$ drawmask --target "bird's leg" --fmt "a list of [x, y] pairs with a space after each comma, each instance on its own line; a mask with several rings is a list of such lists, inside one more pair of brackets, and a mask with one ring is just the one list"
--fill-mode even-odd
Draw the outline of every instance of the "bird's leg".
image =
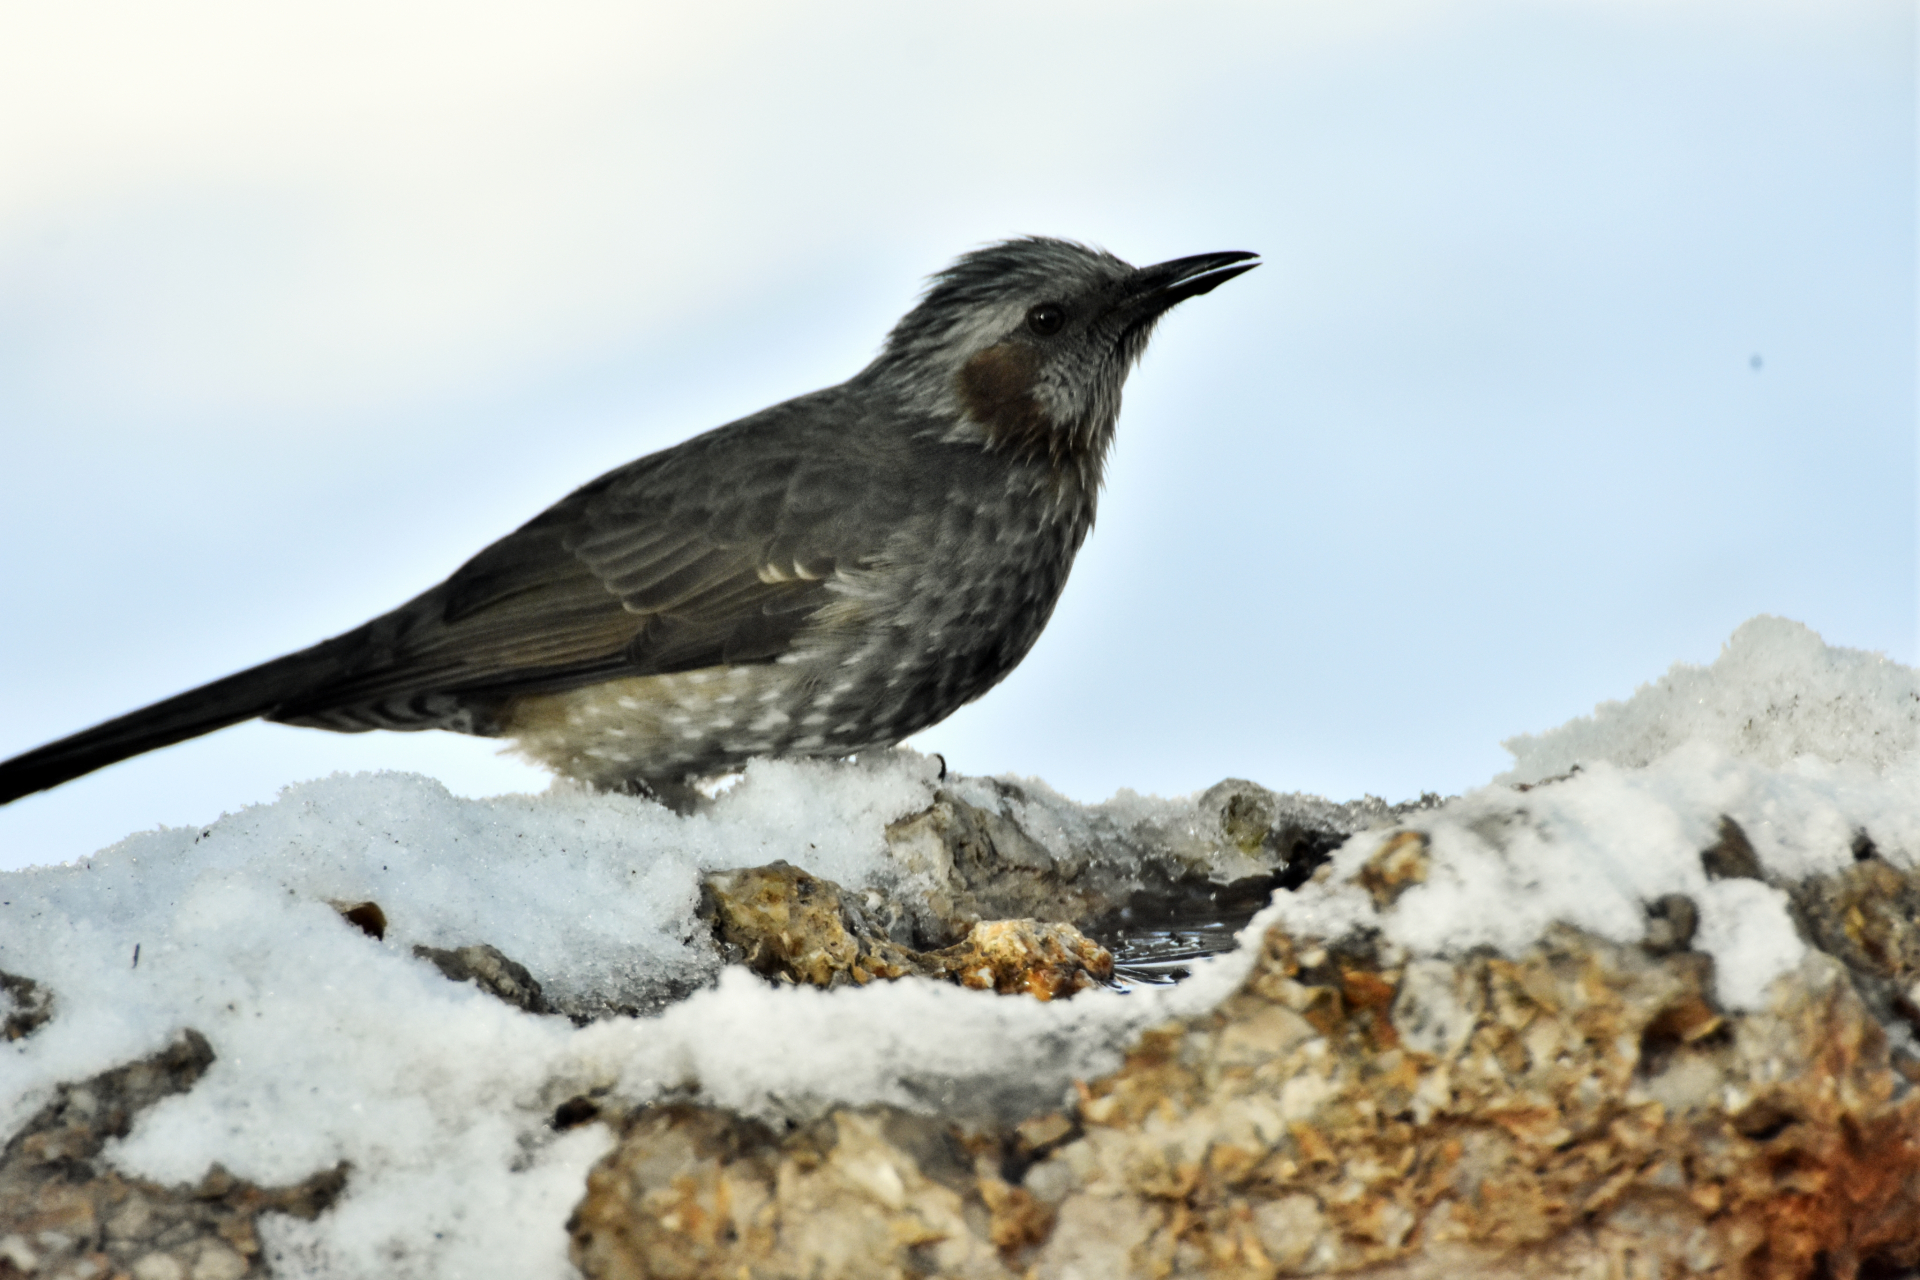
[[614, 789], [623, 794], [639, 796], [653, 801], [681, 816], [690, 816], [710, 806], [711, 801], [688, 780], [657, 778], [649, 779], [634, 777]]

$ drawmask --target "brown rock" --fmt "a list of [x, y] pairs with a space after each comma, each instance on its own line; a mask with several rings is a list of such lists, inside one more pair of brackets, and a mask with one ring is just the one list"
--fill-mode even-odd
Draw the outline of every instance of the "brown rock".
[[[1777, 985], [1769, 1009], [1730, 1017], [1713, 1007], [1705, 958], [1686, 952], [1659, 955], [1559, 929], [1522, 957], [1397, 962], [1356, 947], [1303, 946], [1273, 929], [1245, 986], [1211, 1015], [1149, 1032], [1115, 1074], [1082, 1086], [1077, 1113], [997, 1134], [946, 1129], [944, 1145], [925, 1142], [926, 1121], [883, 1110], [843, 1111], [784, 1139], [716, 1112], [684, 1107], [644, 1111], [593, 1178], [575, 1222], [575, 1259], [589, 1277], [657, 1275], [1107, 1277], [1337, 1274], [1404, 1277], [1612, 1275], [1631, 1256], [1635, 1275], [1777, 1277], [1882, 1275], [1920, 1261], [1920, 1097], [1891, 1066], [1885, 1036], [1834, 961], [1817, 955]], [[938, 1153], [971, 1152], [971, 1167]]]
[[1881, 979], [1904, 988], [1920, 979], [1920, 874], [1901, 871], [1875, 857], [1855, 863], [1838, 874], [1809, 878], [1790, 893], [1795, 915], [1809, 943], [1835, 956], [1856, 974]]
[[1355, 879], [1369, 893], [1377, 910], [1383, 910], [1397, 900], [1408, 888], [1427, 881], [1429, 859], [1429, 839], [1424, 833], [1413, 830], [1403, 830], [1388, 838], [1360, 869]]
[[917, 952], [890, 939], [874, 915], [890, 906], [873, 893], [863, 903], [834, 884], [780, 861], [768, 866], [717, 873], [706, 879], [701, 913], [713, 923], [715, 938], [729, 959], [775, 980], [830, 988], [913, 975], [948, 978], [970, 987], [1033, 995], [1042, 1000], [1068, 995], [1112, 978], [1112, 955], [1071, 926], [1024, 919], [974, 923], [955, 946], [932, 952]]
[[525, 968], [489, 944], [474, 944], [458, 948], [446, 949], [415, 945], [413, 954], [432, 963], [449, 979], [456, 982], [470, 981], [487, 993], [529, 1013], [546, 1014], [553, 1012], [538, 983]]
[[51, 991], [30, 979], [0, 971], [0, 1041], [15, 1041], [33, 1033], [52, 1018], [53, 998]]
[[1658, 954], [1688, 950], [1698, 929], [1698, 909], [1692, 899], [1683, 894], [1673, 893], [1661, 896], [1647, 905], [1648, 926], [1641, 945]]
[[932, 954], [961, 985], [978, 989], [993, 989], [1002, 994], [1025, 993], [1044, 1001], [1071, 994], [1111, 980], [1114, 960], [1105, 948], [1083, 936], [1074, 926], [1029, 920], [978, 922], [959, 945]]
[[231, 1280], [267, 1274], [255, 1226], [260, 1213], [278, 1212], [310, 1220], [332, 1203], [345, 1184], [346, 1166], [319, 1173], [294, 1187], [263, 1188], [235, 1179], [216, 1164], [197, 1186], [167, 1186], [124, 1176], [99, 1157], [108, 1140], [129, 1132], [134, 1115], [163, 1097], [190, 1089], [214, 1059], [205, 1039], [189, 1029], [175, 1044], [151, 1058], [111, 1070], [81, 1083], [60, 1086], [53, 1100], [11, 1138], [0, 1157], [0, 1276], [130, 1276], [138, 1280]]
[[823, 1277], [846, 1280], [907, 1275], [996, 1278], [1008, 1275], [991, 1237], [1021, 1238], [1030, 1209], [1005, 1192], [997, 1218], [977, 1189], [973, 1158], [958, 1134], [915, 1117], [887, 1110], [841, 1112], [782, 1139], [760, 1125], [699, 1107], [675, 1106], [646, 1111], [633, 1123], [618, 1149], [592, 1171], [587, 1196], [570, 1221], [573, 1260], [588, 1276], [672, 1279], [750, 1274], [758, 1280]]
[[712, 922], [715, 937], [730, 962], [742, 963], [764, 976], [799, 984], [834, 987], [930, 971], [911, 950], [893, 941], [841, 887], [780, 860], [767, 866], [715, 873], [705, 878], [701, 914]]
[[1742, 828], [1730, 816], [1721, 815], [1716, 843], [1701, 852], [1702, 867], [1710, 878], [1747, 878], [1764, 881], [1765, 873], [1756, 851]]
[[376, 940], [384, 940], [388, 925], [387, 917], [377, 902], [367, 900], [355, 902], [336, 901], [331, 904], [344, 920]]

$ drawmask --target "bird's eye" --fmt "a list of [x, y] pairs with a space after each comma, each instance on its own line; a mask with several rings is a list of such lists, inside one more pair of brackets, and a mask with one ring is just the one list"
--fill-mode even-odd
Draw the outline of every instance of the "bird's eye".
[[1055, 303], [1045, 303], [1034, 306], [1027, 312], [1026, 323], [1032, 332], [1041, 336], [1050, 336], [1058, 333], [1065, 323], [1067, 317], [1064, 307]]

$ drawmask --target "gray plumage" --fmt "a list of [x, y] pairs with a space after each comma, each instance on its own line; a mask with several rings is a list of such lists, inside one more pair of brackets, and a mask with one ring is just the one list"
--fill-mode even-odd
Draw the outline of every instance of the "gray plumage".
[[417, 599], [342, 636], [178, 696], [0, 764], [0, 804], [135, 754], [255, 717], [340, 731], [437, 728], [511, 739], [522, 755], [599, 786], [642, 789], [683, 804], [689, 779], [731, 770], [756, 755], [839, 756], [894, 744], [983, 694], [1024, 658], [1047, 622], [1090, 525], [1126, 376], [1164, 310], [1255, 266], [1248, 253], [1205, 254], [1137, 270], [1110, 254], [1061, 240], [1027, 237], [971, 252], [934, 278], [920, 303], [895, 326], [877, 360], [846, 383], [785, 402], [605, 474], [488, 548]]

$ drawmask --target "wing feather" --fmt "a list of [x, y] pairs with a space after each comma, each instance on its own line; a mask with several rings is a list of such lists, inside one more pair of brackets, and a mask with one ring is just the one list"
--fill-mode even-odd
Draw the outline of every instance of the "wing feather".
[[[475, 556], [439, 587], [327, 645], [340, 647], [342, 674], [279, 708], [270, 718], [294, 720], [378, 704], [390, 716], [395, 701], [444, 708], [448, 698], [484, 713], [517, 693], [573, 687], [623, 675], [661, 674], [724, 664], [772, 661], [786, 651], [815, 612], [830, 599], [836, 572], [871, 563], [913, 502], [890, 431], [862, 436], [836, 388], [777, 407], [607, 474]], [[824, 444], [807, 426], [837, 414], [847, 431]]]

